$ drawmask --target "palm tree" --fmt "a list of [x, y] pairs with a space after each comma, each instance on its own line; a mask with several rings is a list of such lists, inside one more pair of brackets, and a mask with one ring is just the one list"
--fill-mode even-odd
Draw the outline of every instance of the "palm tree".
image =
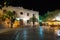
[[15, 14], [13, 12], [9, 11], [7, 11], [7, 15], [8, 15], [11, 21], [11, 27], [12, 29], [12, 24], [15, 18]]
[[30, 18], [30, 22], [33, 22], [33, 28], [36, 21], [37, 23], [38, 21], [38, 20], [35, 16], [34, 13], [32, 18]]

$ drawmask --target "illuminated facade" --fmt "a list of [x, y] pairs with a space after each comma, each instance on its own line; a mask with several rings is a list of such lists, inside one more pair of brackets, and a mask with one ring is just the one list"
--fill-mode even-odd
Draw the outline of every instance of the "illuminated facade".
[[18, 20], [23, 19], [25, 24], [27, 24], [30, 18], [33, 17], [33, 13], [35, 15], [38, 20], [39, 20], [39, 13], [40, 12], [36, 11], [25, 9], [23, 7], [19, 7], [7, 6], [9, 7], [4, 7], [1, 9], [5, 10], [14, 12], [12, 11], [15, 11], [16, 15], [16, 19]]

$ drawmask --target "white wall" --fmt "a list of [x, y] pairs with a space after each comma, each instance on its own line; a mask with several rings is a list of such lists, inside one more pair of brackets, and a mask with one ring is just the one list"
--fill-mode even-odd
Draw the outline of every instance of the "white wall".
[[[39, 19], [39, 12], [31, 10], [25, 9], [21, 7], [17, 7], [7, 6], [9, 7], [5, 7], [1, 8], [4, 10], [5, 8], [8, 12], [9, 10], [12, 11], [16, 11], [18, 17], [23, 19], [25, 22], [26, 24], [27, 21], [25, 20], [27, 20], [33, 16], [34, 13], [37, 19], [38, 17]], [[23, 15], [20, 14], [20, 12], [23, 12]], [[27, 13], [29, 13], [29, 16], [27, 16]]]

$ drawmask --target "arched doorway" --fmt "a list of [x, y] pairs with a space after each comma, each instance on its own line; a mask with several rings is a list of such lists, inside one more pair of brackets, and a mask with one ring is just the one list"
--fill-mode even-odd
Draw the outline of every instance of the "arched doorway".
[[20, 19], [20, 27], [24, 27], [24, 20], [22, 19]]

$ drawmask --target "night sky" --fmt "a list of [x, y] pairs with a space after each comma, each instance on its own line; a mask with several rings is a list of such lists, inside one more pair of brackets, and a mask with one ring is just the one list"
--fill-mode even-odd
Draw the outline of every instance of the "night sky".
[[60, 9], [60, 1], [58, 1], [52, 0], [54, 1], [50, 0], [51, 1], [43, 0], [5, 0], [5, 1], [3, 0], [4, 1], [0, 0], [0, 4], [4, 5], [2, 4], [6, 1], [9, 3], [8, 4], [8, 5], [17, 6], [21, 6], [25, 8], [29, 9], [33, 10], [32, 9], [36, 11], [40, 11], [39, 12], [40, 15], [44, 15], [47, 11], [52, 11], [58, 9]]

